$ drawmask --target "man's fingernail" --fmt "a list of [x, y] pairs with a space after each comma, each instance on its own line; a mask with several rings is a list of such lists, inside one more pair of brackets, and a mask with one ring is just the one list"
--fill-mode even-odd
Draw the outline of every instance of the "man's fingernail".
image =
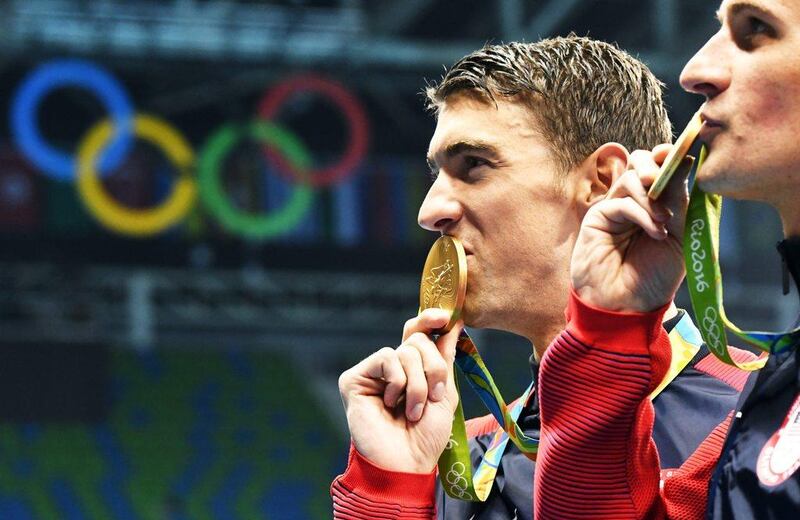
[[445, 386], [443, 382], [438, 382], [432, 390], [431, 395], [431, 401], [438, 401], [442, 399], [444, 395]]
[[421, 417], [423, 409], [423, 403], [417, 403], [412, 409], [408, 417], [410, 420], [415, 422], [418, 421]]

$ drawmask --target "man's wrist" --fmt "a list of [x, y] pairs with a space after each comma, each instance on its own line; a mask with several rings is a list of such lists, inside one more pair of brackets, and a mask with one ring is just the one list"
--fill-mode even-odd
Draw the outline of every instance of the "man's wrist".
[[570, 296], [567, 313], [569, 321], [567, 330], [583, 342], [599, 348], [604, 348], [613, 351], [631, 351], [630, 353], [647, 353], [647, 346], [660, 331], [664, 312], [669, 308], [669, 303], [649, 312], [627, 311], [616, 311], [599, 307], [585, 300], [573, 289]]
[[360, 489], [373, 496], [399, 500], [406, 506], [426, 507], [431, 505], [435, 494], [436, 478], [435, 468], [425, 473], [418, 473], [390, 470], [376, 464], [360, 453], [352, 444], [347, 470], [341, 478], [341, 482], [346, 486], [352, 489]]
[[573, 288], [573, 293], [585, 304], [595, 309], [607, 311], [612, 313], [629, 314], [646, 314], [658, 311], [671, 302], [671, 298], [667, 298], [664, 302], [654, 303], [632, 298], [627, 299], [608, 294], [604, 291], [596, 289], [590, 286], [585, 286], [580, 288]]

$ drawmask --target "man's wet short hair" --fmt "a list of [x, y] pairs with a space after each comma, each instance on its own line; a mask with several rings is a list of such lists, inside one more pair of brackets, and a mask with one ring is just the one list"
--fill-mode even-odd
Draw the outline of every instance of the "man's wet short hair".
[[429, 107], [438, 113], [450, 95], [467, 92], [489, 103], [496, 103], [498, 97], [519, 99], [529, 104], [539, 129], [547, 141], [551, 143], [554, 156], [566, 172], [581, 162], [605, 142], [622, 143], [628, 150], [650, 149], [658, 144], [672, 141], [671, 125], [662, 98], [663, 85], [643, 63], [614, 45], [584, 37], [570, 35], [528, 43], [513, 43], [487, 46], [464, 57], [451, 67], [439, 82], [426, 87], [425, 92]]

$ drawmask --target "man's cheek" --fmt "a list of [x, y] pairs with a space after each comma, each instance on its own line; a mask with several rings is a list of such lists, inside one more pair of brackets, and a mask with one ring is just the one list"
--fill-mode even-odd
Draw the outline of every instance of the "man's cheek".
[[[753, 128], [761, 127], [764, 132], [777, 131], [785, 131], [787, 123], [792, 124], [800, 121], [800, 89], [791, 83], [766, 79], [755, 92], [762, 92], [762, 96], [756, 96], [752, 106], [745, 108], [746, 112]], [[800, 81], [799, 76], [796, 80]]]

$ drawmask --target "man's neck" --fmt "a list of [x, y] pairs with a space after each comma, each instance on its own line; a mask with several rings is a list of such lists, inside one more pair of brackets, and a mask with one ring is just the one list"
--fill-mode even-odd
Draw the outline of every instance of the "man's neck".
[[527, 338], [532, 342], [534, 358], [537, 362], [541, 360], [546, 350], [552, 342], [561, 332], [565, 326], [562, 319], [561, 321], [555, 322], [549, 326], [544, 328], [534, 336]]

